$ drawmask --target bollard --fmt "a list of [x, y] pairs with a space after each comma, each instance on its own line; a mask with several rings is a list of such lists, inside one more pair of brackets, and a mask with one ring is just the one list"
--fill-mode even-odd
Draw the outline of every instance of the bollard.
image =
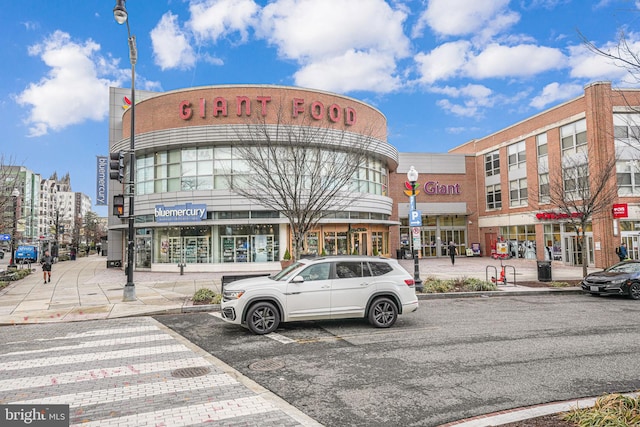
[[178, 266], [180, 269], [180, 275], [183, 275], [184, 273], [184, 267], [187, 266], [183, 263], [179, 263]]

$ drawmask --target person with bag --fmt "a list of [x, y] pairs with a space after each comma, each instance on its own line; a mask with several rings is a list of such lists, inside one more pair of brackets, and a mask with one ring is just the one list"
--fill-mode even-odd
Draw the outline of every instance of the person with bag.
[[451, 260], [452, 267], [454, 264], [455, 266], [455, 256], [458, 255], [458, 251], [453, 241], [450, 241], [449, 243], [448, 250]]
[[620, 246], [617, 249], [616, 247], [616, 252], [621, 262], [627, 259], [628, 257], [628, 253], [625, 242], [622, 242]]
[[40, 262], [42, 266], [43, 276], [44, 280], [44, 284], [45, 284], [51, 280], [51, 272], [52, 268], [53, 258], [50, 256], [49, 251], [45, 251], [45, 255], [41, 258]]

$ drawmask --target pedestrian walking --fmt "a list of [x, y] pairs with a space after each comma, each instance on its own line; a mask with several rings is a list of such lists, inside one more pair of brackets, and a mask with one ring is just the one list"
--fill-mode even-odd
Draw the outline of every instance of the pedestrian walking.
[[450, 241], [449, 243], [448, 250], [451, 260], [451, 264], [454, 265], [455, 265], [455, 256], [458, 255], [458, 251], [456, 246], [455, 246], [453, 241]]
[[50, 282], [51, 278], [51, 272], [52, 268], [53, 258], [50, 256], [49, 251], [45, 251], [45, 255], [41, 258], [40, 262], [42, 266], [43, 276], [44, 280], [44, 284]]
[[620, 261], [623, 261], [627, 259], [628, 257], [628, 251], [626, 247], [626, 243], [624, 242], [622, 242], [620, 246], [621, 247], [616, 248], [616, 252], [619, 257]]

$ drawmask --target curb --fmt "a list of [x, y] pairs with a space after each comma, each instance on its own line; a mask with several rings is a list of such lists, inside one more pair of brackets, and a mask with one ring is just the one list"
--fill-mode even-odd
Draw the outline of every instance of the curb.
[[565, 288], [545, 288], [533, 290], [523, 290], [505, 291], [500, 289], [496, 291], [464, 292], [436, 293], [418, 293], [417, 295], [419, 300], [440, 299], [466, 298], [481, 297], [493, 297], [516, 296], [538, 295], [553, 294], [582, 294], [582, 289], [575, 287], [569, 287]]

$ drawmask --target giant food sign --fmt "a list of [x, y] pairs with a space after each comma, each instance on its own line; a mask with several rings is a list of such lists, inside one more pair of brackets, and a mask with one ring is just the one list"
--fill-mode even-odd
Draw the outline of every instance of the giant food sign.
[[613, 218], [627, 218], [628, 216], [628, 205], [626, 204], [613, 204], [612, 212], [613, 214]]

